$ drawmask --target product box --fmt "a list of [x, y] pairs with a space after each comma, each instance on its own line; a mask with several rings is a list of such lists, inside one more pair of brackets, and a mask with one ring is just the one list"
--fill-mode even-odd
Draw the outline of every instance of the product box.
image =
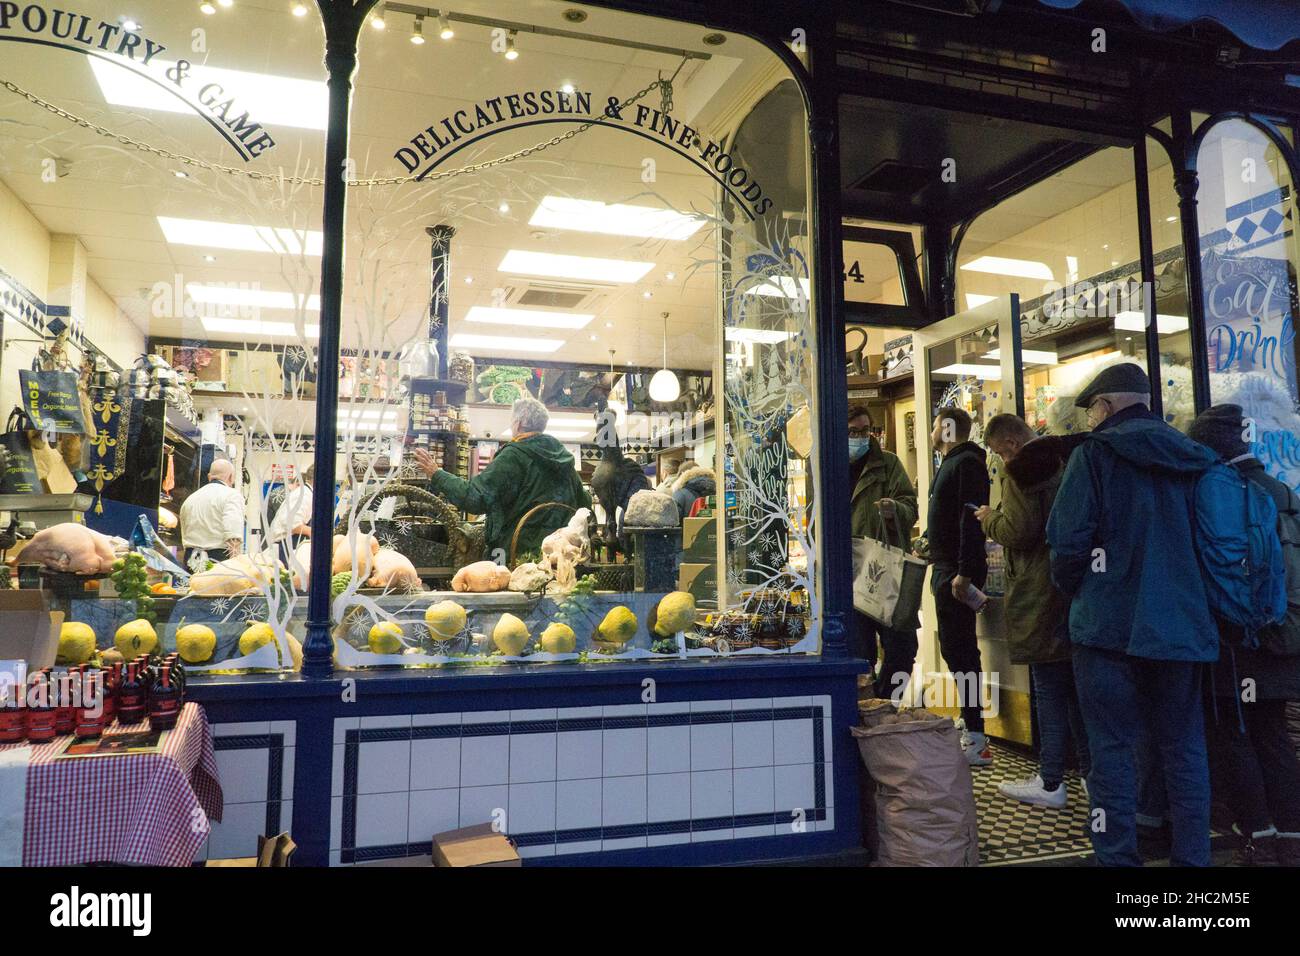
[[48, 609], [46, 593], [36, 590], [0, 589], [0, 619], [4, 625], [0, 630], [0, 660], [22, 659], [27, 661], [29, 673], [54, 664], [65, 612]]
[[717, 519], [713, 517], [688, 517], [683, 520], [683, 560], [688, 562], [707, 563], [715, 563], [717, 556]]
[[702, 601], [716, 599], [717, 585], [717, 567], [715, 563], [682, 563], [679, 567], [679, 576], [678, 589], [689, 592], [695, 597], [697, 604]]
[[504, 867], [518, 867], [522, 864], [513, 844], [507, 836], [494, 830], [492, 824], [487, 823], [434, 835], [432, 843], [433, 865], [441, 867], [474, 867], [481, 866]]

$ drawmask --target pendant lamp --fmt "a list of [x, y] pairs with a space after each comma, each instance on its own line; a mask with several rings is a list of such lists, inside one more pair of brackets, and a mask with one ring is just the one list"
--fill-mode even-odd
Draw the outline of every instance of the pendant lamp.
[[680, 385], [675, 373], [667, 368], [666, 350], [667, 342], [667, 321], [669, 313], [665, 312], [661, 314], [664, 321], [663, 358], [663, 367], [652, 376], [649, 385], [649, 395], [653, 401], [666, 403], [676, 401], [680, 394]]

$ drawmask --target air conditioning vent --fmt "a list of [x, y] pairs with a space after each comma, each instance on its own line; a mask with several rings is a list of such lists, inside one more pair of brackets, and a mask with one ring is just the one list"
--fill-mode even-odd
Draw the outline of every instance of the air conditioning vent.
[[935, 179], [936, 175], [933, 171], [891, 160], [887, 160], [880, 163], [861, 178], [852, 184], [852, 188], [862, 190], [905, 196], [912, 196]]
[[528, 288], [518, 299], [518, 304], [522, 306], [537, 307], [555, 309], [577, 309], [590, 293], [586, 293], [568, 290], [553, 290], [533, 288]]

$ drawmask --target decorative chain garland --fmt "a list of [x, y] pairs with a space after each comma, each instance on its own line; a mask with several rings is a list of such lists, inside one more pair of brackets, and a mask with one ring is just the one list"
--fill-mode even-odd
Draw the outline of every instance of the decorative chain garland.
[[[101, 126], [49, 102], [8, 80], [0, 80], [4, 88], [37, 106], [78, 126], [121, 144], [180, 164], [258, 181], [319, 187], [324, 185], [324, 179], [311, 179], [218, 164], [195, 158], [143, 142]], [[423, 178], [427, 181], [447, 180], [463, 174], [482, 171], [518, 160], [560, 144], [604, 122], [610, 116], [600, 115], [551, 139], [495, 159], [450, 170], [435, 172]], [[660, 77], [620, 104], [615, 112], [619, 112], [643, 98], [654, 89], [660, 89], [664, 113], [672, 110], [672, 80]], [[347, 186], [388, 186], [420, 181], [419, 177], [407, 175], [398, 177], [345, 180]]]

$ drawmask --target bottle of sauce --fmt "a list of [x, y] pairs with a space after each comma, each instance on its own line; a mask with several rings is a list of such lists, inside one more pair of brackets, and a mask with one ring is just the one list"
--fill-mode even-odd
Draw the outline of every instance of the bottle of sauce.
[[117, 719], [120, 724], [125, 725], [140, 723], [146, 718], [146, 694], [144, 682], [137, 663], [133, 661], [127, 665], [126, 672], [118, 691]]
[[103, 672], [103, 678], [102, 688], [104, 715], [104, 724], [106, 728], [112, 725], [116, 716], [118, 687], [121, 680], [121, 663], [115, 662], [108, 671]]
[[149, 717], [151, 729], [160, 730], [168, 730], [175, 726], [180, 710], [181, 703], [179, 690], [172, 681], [171, 666], [164, 663], [149, 696]]
[[74, 693], [80, 676], [76, 670], [68, 670], [58, 675], [52, 686], [55, 691], [55, 733], [59, 736], [74, 733], [77, 716], [77, 708]]
[[78, 710], [75, 731], [76, 736], [82, 738], [97, 738], [101, 736], [106, 725], [106, 714], [105, 701], [107, 696], [104, 690], [104, 671], [92, 671], [84, 674], [81, 693], [81, 706]]
[[47, 743], [55, 739], [55, 714], [48, 675], [42, 672], [37, 675], [28, 695], [28, 705], [26, 709], [26, 737], [31, 744]]
[[0, 706], [0, 744], [21, 743], [25, 738], [25, 726], [26, 720], [24, 695], [27, 685], [20, 683], [14, 683], [7, 686], [4, 691], [3, 706]]

